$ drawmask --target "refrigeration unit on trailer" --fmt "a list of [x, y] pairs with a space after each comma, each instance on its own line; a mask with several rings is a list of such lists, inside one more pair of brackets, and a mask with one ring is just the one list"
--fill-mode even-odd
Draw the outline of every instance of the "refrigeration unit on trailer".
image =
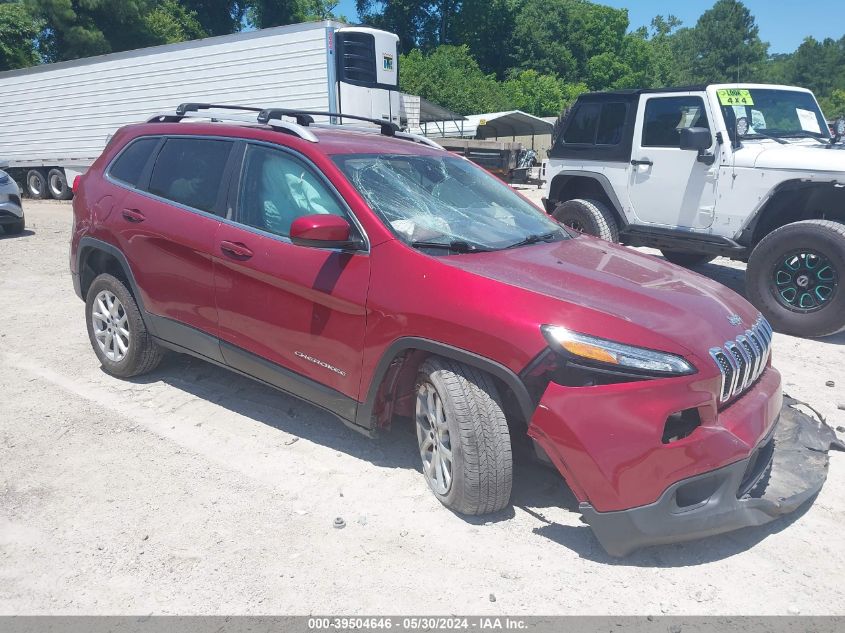
[[337, 112], [400, 123], [397, 35], [365, 27], [350, 27], [331, 20], [279, 27], [136, 50], [0, 73], [0, 151], [12, 174], [32, 198], [70, 198], [72, 181], [98, 157], [113, 133], [121, 126], [145, 120], [157, 112], [172, 112], [178, 104], [188, 100]]

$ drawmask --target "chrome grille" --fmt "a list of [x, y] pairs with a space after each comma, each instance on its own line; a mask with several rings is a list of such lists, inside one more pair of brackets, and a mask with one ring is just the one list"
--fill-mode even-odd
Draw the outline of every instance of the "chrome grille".
[[710, 348], [710, 353], [721, 373], [720, 403], [724, 403], [746, 391], [759, 377], [764, 371], [770, 357], [773, 332], [767, 320], [761, 315], [753, 326], [734, 340], [726, 342], [723, 347]]

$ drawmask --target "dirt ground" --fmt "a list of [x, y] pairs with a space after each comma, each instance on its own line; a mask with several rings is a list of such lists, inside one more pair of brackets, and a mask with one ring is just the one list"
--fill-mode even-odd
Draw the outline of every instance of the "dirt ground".
[[[69, 203], [26, 203], [28, 230], [23, 236], [0, 237], [0, 614], [257, 614], [261, 613], [416, 614], [845, 614], [845, 454], [832, 453], [828, 483], [812, 505], [775, 523], [693, 543], [647, 549], [621, 561], [608, 558], [571, 508], [572, 497], [555, 472], [518, 460], [512, 507], [489, 519], [468, 521], [447, 511], [430, 495], [418, 470], [415, 436], [405, 426], [374, 440], [365, 439], [314, 407], [195, 359], [174, 355], [151, 375], [128, 382], [109, 377], [100, 369], [85, 333], [82, 302], [74, 295], [68, 270]], [[818, 408], [834, 427], [845, 422], [845, 334], [817, 342], [775, 335], [775, 363], [784, 375], [786, 392]], [[743, 266], [720, 259], [700, 270], [741, 292]], [[343, 517], [346, 528], [334, 529], [334, 517]]]

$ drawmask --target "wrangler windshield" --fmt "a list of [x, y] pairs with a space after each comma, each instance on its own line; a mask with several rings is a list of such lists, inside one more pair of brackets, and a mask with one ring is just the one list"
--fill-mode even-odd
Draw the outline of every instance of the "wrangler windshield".
[[568, 235], [560, 225], [516, 194], [507, 186], [467, 160], [452, 156], [370, 154], [334, 155], [334, 161], [371, 207], [394, 232], [406, 243], [442, 254], [491, 250], [528, 245], [537, 242], [565, 239]]
[[792, 138], [813, 137], [823, 139], [829, 139], [829, 132], [824, 117], [811, 93], [787, 90], [769, 89], [727, 89], [716, 91], [729, 134], [733, 140], [738, 121], [744, 117], [745, 121], [739, 128], [747, 131], [739, 138]]

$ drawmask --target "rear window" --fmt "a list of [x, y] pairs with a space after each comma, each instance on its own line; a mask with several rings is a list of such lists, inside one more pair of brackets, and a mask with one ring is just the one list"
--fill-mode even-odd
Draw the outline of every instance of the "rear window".
[[150, 178], [149, 192], [162, 197], [193, 208], [214, 213], [214, 208], [223, 179], [223, 174], [233, 143], [229, 141], [193, 138], [176, 138], [167, 140], [158, 156]]
[[627, 104], [623, 103], [605, 103], [602, 108], [601, 115], [599, 120], [595, 143], [598, 145], [617, 145], [622, 141], [627, 111]]
[[592, 103], [578, 105], [572, 116], [572, 118], [564, 133], [564, 142], [570, 144], [593, 144], [601, 109], [600, 104]]
[[144, 138], [132, 142], [118, 157], [109, 170], [109, 175], [115, 179], [134, 187], [138, 185], [139, 180], [151, 154], [159, 142], [159, 138]]

